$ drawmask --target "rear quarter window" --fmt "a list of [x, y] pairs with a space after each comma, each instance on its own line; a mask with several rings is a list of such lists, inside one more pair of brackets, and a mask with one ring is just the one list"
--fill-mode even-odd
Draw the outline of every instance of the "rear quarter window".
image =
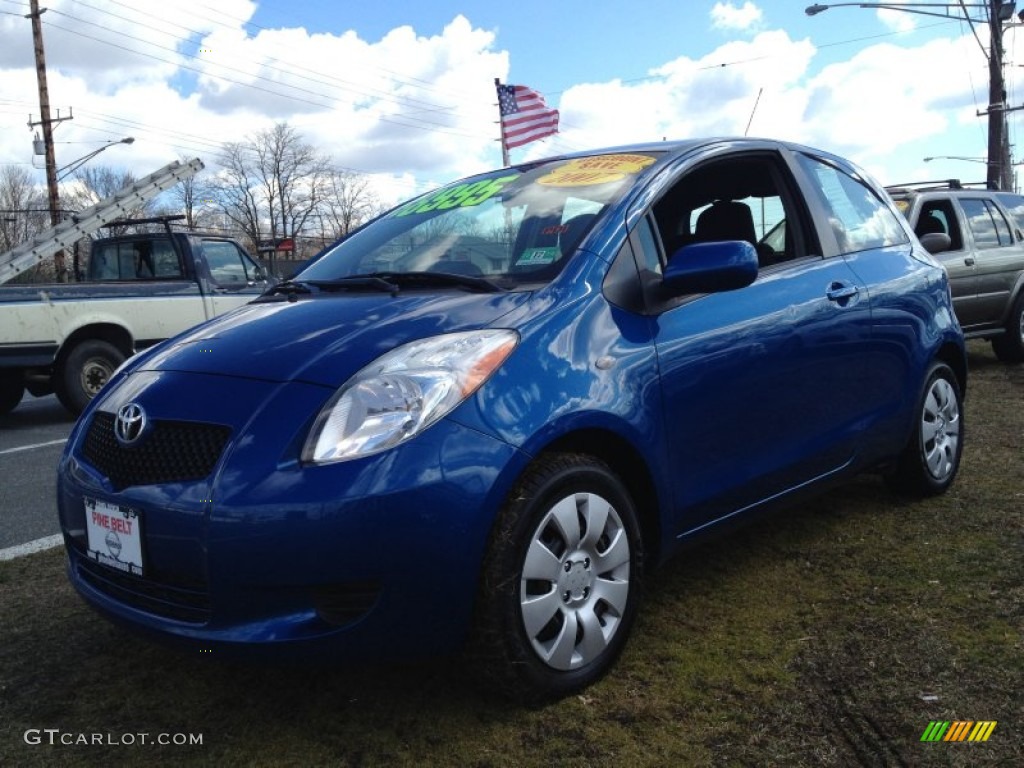
[[801, 153], [798, 158], [805, 169], [817, 183], [830, 211], [829, 221], [841, 251], [846, 253], [900, 244], [908, 242], [907, 234], [891, 210], [865, 182], [830, 164]]
[[964, 212], [970, 229], [973, 235], [976, 249], [985, 249], [1011, 245], [1013, 240], [1009, 225], [1002, 213], [991, 201], [980, 198], [960, 198], [960, 204]]
[[1011, 219], [1011, 225], [1014, 229], [1015, 239], [1018, 241], [1024, 239], [1024, 196], [1007, 193], [1002, 193], [994, 195], [998, 201], [1003, 205], [1010, 215]]

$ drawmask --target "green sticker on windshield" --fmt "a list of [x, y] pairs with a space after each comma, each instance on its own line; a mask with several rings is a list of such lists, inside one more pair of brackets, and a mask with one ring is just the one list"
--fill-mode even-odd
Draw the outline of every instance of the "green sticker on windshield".
[[478, 205], [498, 194], [506, 184], [518, 178], [517, 174], [491, 179], [487, 179], [471, 183], [457, 184], [429, 195], [424, 199], [418, 199], [401, 207], [391, 214], [392, 218], [416, 214], [447, 210], [459, 207], [470, 207]]
[[542, 247], [540, 248], [533, 248], [525, 250], [516, 262], [514, 266], [540, 266], [552, 264], [558, 259], [561, 254], [560, 249], [556, 247]]

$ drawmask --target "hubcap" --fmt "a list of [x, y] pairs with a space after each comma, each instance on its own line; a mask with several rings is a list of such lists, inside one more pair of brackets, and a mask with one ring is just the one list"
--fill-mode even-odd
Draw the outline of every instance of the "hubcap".
[[534, 650], [544, 663], [557, 670], [572, 670], [593, 662], [604, 653], [620, 625], [629, 598], [630, 548], [627, 532], [617, 513], [608, 501], [597, 494], [579, 493], [567, 497], [553, 505], [534, 532], [524, 560], [520, 589], [520, 611], [524, 628]]
[[81, 375], [82, 388], [90, 397], [94, 397], [99, 392], [109, 379], [113, 372], [112, 367], [104, 359], [89, 359], [82, 368]]
[[925, 398], [921, 421], [922, 448], [926, 465], [933, 478], [938, 481], [945, 481], [955, 469], [960, 439], [960, 412], [954, 389], [951, 382], [941, 378], [934, 381]]

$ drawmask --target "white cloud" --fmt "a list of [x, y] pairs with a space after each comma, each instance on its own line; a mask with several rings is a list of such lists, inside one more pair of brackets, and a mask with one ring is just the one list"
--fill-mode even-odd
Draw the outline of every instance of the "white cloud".
[[[285, 120], [343, 167], [370, 172], [381, 197], [392, 202], [422, 188], [499, 164], [493, 77], [509, 73], [511, 53], [500, 49], [495, 33], [457, 15], [438, 33], [426, 37], [409, 26], [397, 27], [374, 42], [353, 33], [313, 34], [302, 28], [246, 30], [253, 4], [245, 0], [221, 0], [224, 15], [210, 9], [207, 0], [188, 0], [195, 13], [165, 12], [149, 0], [95, 7], [48, 0], [48, 6], [79, 18], [74, 24], [55, 12], [45, 26], [52, 105], [74, 109], [75, 119], [58, 125], [56, 146], [61, 166], [107, 141], [134, 135], [134, 145], [113, 147], [98, 161], [132, 168], [140, 177], [183, 155], [200, 156], [213, 172], [218, 148]], [[576, 84], [547, 100], [562, 111], [561, 134], [512, 152], [514, 161], [560, 152], [639, 141], [712, 135], [755, 135], [799, 141], [850, 156], [883, 178], [901, 181], [919, 172], [920, 157], [930, 154], [975, 154], [942, 142], [954, 131], [985, 139], [975, 98], [985, 99], [986, 65], [971, 34], [912, 47], [872, 43], [846, 61], [815, 69], [819, 54], [811, 43], [776, 28], [724, 44], [697, 58], [683, 56], [654, 67], [642, 81], [611, 80]], [[27, 21], [0, 15], [0, 163], [30, 163], [32, 134], [25, 126], [28, 113], [38, 118], [38, 102]], [[757, 6], [717, 3], [712, 13], [714, 24], [733, 23], [747, 29], [762, 23]], [[80, 23], [108, 24], [112, 33]], [[118, 8], [116, 16], [104, 15], [101, 9]], [[187, 18], [188, 30], [174, 25]]]
[[[896, 32], [908, 32], [915, 29], [920, 18], [918, 15], [910, 11], [906, 11], [887, 9], [880, 9], [876, 11], [878, 19], [887, 27]], [[888, 4], [893, 5], [899, 5], [904, 4], [907, 0], [893, 0]]]
[[[508, 73], [508, 53], [494, 50], [494, 33], [474, 27], [459, 15], [434, 36], [418, 36], [410, 26], [394, 29], [376, 43], [367, 42], [354, 33], [312, 34], [301, 28], [264, 29], [250, 36], [240, 24], [251, 15], [251, 3], [231, 0], [222, 17], [198, 0], [195, 14], [184, 14], [177, 3], [173, 19], [189, 19], [186, 30], [159, 15], [159, 4], [136, 1], [139, 15], [125, 8], [112, 16], [92, 11], [92, 24], [108, 23], [110, 31], [84, 24], [86, 12], [77, 7], [72, 22], [53, 14], [59, 26], [45, 25], [51, 105], [74, 110], [75, 119], [55, 127], [59, 166], [108, 141], [134, 134], [133, 146], [112, 148], [95, 162], [130, 163], [140, 177], [185, 154], [202, 157], [210, 168], [222, 142], [239, 141], [279, 121], [287, 121], [344, 167], [393, 175], [408, 195], [412, 190], [408, 175], [440, 181], [491, 167], [499, 162], [493, 77]], [[0, 101], [0, 163], [29, 163], [32, 134], [25, 127], [27, 113], [39, 114], [31, 46], [6, 46], [7, 40], [31, 39], [27, 24], [0, 27], [0, 52], [18, 48], [20, 59], [0, 71], [6, 85]], [[55, 9], [69, 6], [56, 0]]]
[[739, 8], [732, 3], [716, 2], [710, 13], [713, 27], [717, 29], [732, 31], [738, 31], [749, 30], [760, 23], [763, 15], [761, 9], [748, 0]]

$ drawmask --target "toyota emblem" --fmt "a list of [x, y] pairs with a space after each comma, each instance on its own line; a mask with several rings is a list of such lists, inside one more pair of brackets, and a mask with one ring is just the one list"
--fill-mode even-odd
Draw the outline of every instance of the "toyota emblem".
[[118, 409], [114, 427], [115, 435], [119, 442], [125, 445], [131, 444], [138, 440], [145, 430], [147, 423], [145, 411], [136, 403], [129, 403]]

